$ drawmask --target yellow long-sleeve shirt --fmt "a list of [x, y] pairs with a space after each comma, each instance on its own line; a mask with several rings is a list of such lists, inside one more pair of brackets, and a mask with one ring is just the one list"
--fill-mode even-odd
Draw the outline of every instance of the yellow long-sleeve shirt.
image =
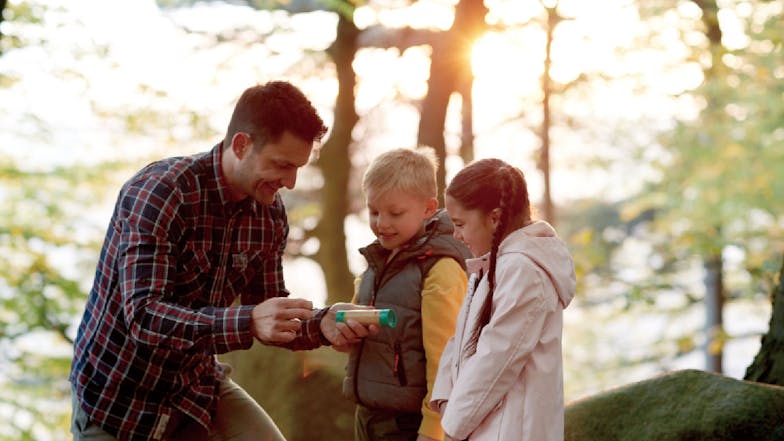
[[[423, 284], [421, 306], [422, 336], [426, 359], [426, 369], [427, 393], [423, 400], [421, 410], [423, 417], [418, 433], [434, 439], [443, 439], [443, 431], [441, 427], [439, 414], [430, 409], [429, 403], [439, 364], [440, 358], [447, 340], [454, 334], [457, 316], [467, 288], [467, 275], [458, 262], [451, 258], [441, 258], [431, 268], [426, 276]], [[357, 295], [356, 290], [352, 303], [357, 303]], [[360, 279], [357, 279], [356, 288]]]

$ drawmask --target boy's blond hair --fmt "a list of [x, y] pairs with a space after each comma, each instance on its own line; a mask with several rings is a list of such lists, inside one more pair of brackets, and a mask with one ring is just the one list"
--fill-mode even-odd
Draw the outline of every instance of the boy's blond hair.
[[365, 194], [372, 190], [380, 194], [394, 190], [413, 194], [426, 198], [435, 198], [438, 191], [436, 177], [438, 163], [435, 151], [429, 147], [421, 147], [414, 150], [402, 148], [391, 150], [380, 155], [371, 162], [363, 177], [362, 188]]

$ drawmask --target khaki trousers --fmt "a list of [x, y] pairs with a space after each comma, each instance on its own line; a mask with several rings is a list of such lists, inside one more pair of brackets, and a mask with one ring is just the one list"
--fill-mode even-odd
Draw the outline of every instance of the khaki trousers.
[[[266, 412], [240, 387], [228, 378], [220, 382], [218, 403], [209, 431], [192, 419], [185, 417], [171, 420], [162, 441], [286, 441], [278, 428]], [[72, 419], [71, 430], [74, 441], [117, 441], [117, 439], [90, 421], [73, 394], [72, 403]]]

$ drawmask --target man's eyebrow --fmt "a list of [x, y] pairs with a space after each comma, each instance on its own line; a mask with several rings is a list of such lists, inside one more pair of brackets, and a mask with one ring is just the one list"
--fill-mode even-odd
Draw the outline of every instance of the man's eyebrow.
[[273, 158], [273, 161], [280, 166], [293, 167], [301, 167], [296, 164], [292, 162], [285, 156], [278, 156], [280, 157]]

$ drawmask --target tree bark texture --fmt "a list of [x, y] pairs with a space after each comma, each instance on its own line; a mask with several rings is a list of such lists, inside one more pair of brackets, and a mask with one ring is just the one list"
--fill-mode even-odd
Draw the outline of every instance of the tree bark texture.
[[710, 372], [721, 373], [723, 369], [722, 357], [724, 340], [723, 321], [724, 294], [723, 281], [723, 262], [721, 253], [704, 259], [705, 280], [704, 278], [706, 322], [705, 327], [706, 343], [705, 352], [705, 369]]
[[462, 0], [456, 5], [454, 22], [450, 29], [434, 38], [432, 44], [430, 75], [427, 94], [423, 100], [418, 131], [418, 145], [433, 147], [439, 159], [439, 167], [437, 177], [439, 191], [439, 202], [443, 207], [443, 190], [446, 186], [445, 160], [446, 156], [445, 124], [447, 108], [452, 93], [469, 90], [465, 83], [465, 79], [471, 76], [470, 54], [473, 43], [485, 28], [485, 17], [487, 10], [482, 0]]
[[[721, 256], [721, 248], [703, 256], [703, 264], [706, 269], [705, 287], [706, 291], [706, 370], [721, 373], [722, 369], [723, 343], [715, 339], [719, 338], [723, 339], [723, 307], [725, 296], [723, 285], [723, 262]], [[711, 63], [704, 71], [705, 81], [710, 81], [723, 78], [722, 58], [726, 51], [722, 44], [722, 32], [719, 24], [718, 15], [719, 9], [716, 0], [698, 0], [694, 2], [701, 8], [705, 35], [708, 40]], [[723, 106], [720, 98], [714, 94], [708, 93], [705, 97], [708, 105], [701, 118], [710, 119], [717, 119], [726, 117], [719, 111]], [[714, 230], [721, 232], [722, 225], [714, 225]]]
[[[1, 30], [3, 19], [3, 15], [6, 8], [7, 2], [7, 0], [0, 0], [0, 28]], [[4, 39], [3, 38], [3, 35], [1, 31], [0, 32], [0, 40]], [[0, 46], [0, 55], [2, 55], [2, 49]]]
[[340, 13], [336, 39], [327, 51], [335, 63], [338, 82], [338, 91], [334, 112], [334, 123], [329, 137], [323, 146], [317, 165], [321, 170], [324, 177], [324, 186], [322, 190], [322, 215], [314, 232], [319, 241], [320, 246], [315, 258], [321, 267], [325, 276], [327, 291], [327, 304], [351, 300], [353, 293], [353, 277], [348, 265], [344, 221], [349, 211], [349, 180], [351, 172], [350, 154], [352, 143], [352, 131], [358, 120], [354, 105], [356, 80], [352, 65], [357, 48], [357, 39], [359, 31], [351, 19]]
[[761, 346], [751, 365], [747, 369], [745, 375], [746, 380], [784, 386], [784, 259], [783, 257], [777, 285], [771, 294], [772, 310], [768, 332], [762, 337]]
[[[293, 352], [256, 343], [251, 350], [224, 354], [219, 358], [235, 367], [232, 376], [269, 414], [290, 441], [321, 439], [317, 433], [330, 433], [322, 439], [349, 439], [352, 432], [352, 405], [340, 395], [342, 376], [333, 374], [323, 369], [305, 372], [306, 359], [314, 357], [313, 352]], [[320, 246], [315, 258], [323, 270], [327, 287], [327, 304], [350, 300], [353, 293], [353, 276], [348, 267], [344, 221], [348, 213], [348, 186], [351, 167], [350, 159], [351, 133], [358, 119], [354, 106], [355, 75], [351, 66], [356, 50], [357, 29], [350, 19], [340, 13], [336, 39], [328, 50], [335, 64], [339, 84], [332, 131], [322, 147], [317, 164], [324, 176], [324, 186], [321, 191], [323, 214], [312, 234], [319, 240]], [[314, 415], [314, 408], [321, 409]]]
[[542, 106], [541, 146], [539, 167], [543, 175], [544, 186], [542, 203], [545, 220], [555, 227], [555, 211], [551, 195], [551, 175], [550, 146], [551, 114], [550, 102], [552, 91], [551, 77], [550, 76], [552, 61], [552, 45], [555, 27], [561, 20], [555, 7], [546, 7], [548, 19], [546, 23], [546, 44], [544, 66], [541, 82], [543, 95]]

